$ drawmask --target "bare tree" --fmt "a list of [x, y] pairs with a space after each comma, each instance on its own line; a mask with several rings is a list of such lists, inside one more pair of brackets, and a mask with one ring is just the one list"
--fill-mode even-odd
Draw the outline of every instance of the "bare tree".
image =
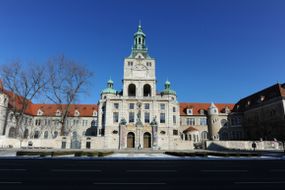
[[15, 61], [11, 63], [4, 65], [0, 68], [0, 74], [3, 85], [3, 91], [9, 96], [9, 100], [8, 113], [12, 113], [14, 117], [15, 123], [15, 137], [23, 138], [25, 127], [23, 129], [24, 123], [25, 115], [33, 99], [35, 99], [41, 92], [44, 88], [48, 81], [45, 74], [45, 69], [43, 65], [29, 65], [24, 68], [20, 61]]
[[61, 55], [56, 57], [49, 60], [48, 65], [48, 74], [50, 79], [47, 92], [46, 94], [48, 99], [53, 103], [56, 104], [60, 112], [60, 116], [59, 121], [61, 125], [60, 135], [62, 136], [67, 134], [70, 131], [67, 129], [66, 122], [68, 115], [69, 117], [70, 106], [78, 100], [78, 96], [83, 93], [86, 93], [86, 88], [88, 84], [89, 79], [94, 75], [83, 66], [85, 65], [81, 65], [74, 61], [69, 59], [66, 59], [64, 55]]

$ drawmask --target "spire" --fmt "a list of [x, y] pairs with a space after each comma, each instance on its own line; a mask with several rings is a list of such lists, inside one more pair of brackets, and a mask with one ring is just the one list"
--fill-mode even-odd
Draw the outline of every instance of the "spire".
[[137, 32], [134, 33], [134, 43], [133, 45], [131, 57], [135, 57], [137, 53], [142, 53], [145, 58], [146, 56], [147, 58], [148, 54], [146, 46], [146, 36], [142, 29], [141, 22], [140, 20], [139, 23], [138, 27]]

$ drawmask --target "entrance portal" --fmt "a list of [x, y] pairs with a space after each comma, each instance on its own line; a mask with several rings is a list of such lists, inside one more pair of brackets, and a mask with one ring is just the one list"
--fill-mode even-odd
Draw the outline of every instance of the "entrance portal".
[[144, 134], [144, 144], [143, 148], [151, 148], [151, 134], [147, 132], [145, 133]]
[[127, 136], [127, 148], [134, 148], [135, 146], [135, 134], [133, 132], [129, 132]]

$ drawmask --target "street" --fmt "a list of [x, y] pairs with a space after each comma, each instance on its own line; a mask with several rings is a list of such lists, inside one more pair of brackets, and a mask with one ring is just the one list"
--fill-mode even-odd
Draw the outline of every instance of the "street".
[[284, 189], [285, 183], [285, 162], [281, 160], [142, 160], [125, 160], [83, 159], [79, 160], [71, 159], [0, 159], [0, 190], [13, 189], [111, 189], [206, 189]]

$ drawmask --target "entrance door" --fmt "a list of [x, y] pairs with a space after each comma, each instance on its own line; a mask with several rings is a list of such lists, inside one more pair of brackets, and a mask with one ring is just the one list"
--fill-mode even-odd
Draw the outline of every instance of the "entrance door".
[[134, 148], [135, 146], [135, 134], [133, 132], [129, 132], [127, 136], [127, 148]]
[[151, 148], [151, 134], [147, 132], [145, 133], [144, 134], [144, 144], [143, 148]]

